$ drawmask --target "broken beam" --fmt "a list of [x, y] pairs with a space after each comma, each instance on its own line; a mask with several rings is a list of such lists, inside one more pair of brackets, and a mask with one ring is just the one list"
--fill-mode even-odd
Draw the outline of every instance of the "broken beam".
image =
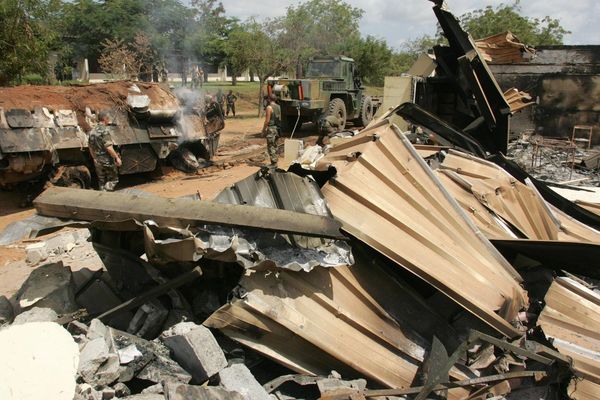
[[331, 218], [321, 216], [278, 209], [240, 205], [233, 205], [187, 199], [172, 199], [155, 196], [140, 196], [132, 194], [54, 187], [45, 191], [34, 201], [34, 205], [39, 214], [52, 217], [76, 219], [87, 221], [98, 221], [115, 222], [129, 220], [145, 221], [152, 220], [161, 225], [184, 228], [191, 226], [213, 225], [255, 229], [317, 237], [345, 239], [340, 230], [340, 223]]

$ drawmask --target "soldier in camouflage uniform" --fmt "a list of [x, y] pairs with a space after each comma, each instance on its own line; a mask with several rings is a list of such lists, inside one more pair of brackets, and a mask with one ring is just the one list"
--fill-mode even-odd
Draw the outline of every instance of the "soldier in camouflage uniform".
[[277, 139], [281, 130], [281, 107], [276, 103], [277, 97], [273, 93], [269, 97], [270, 103], [265, 109], [265, 119], [263, 129], [263, 134], [265, 135], [267, 142], [267, 149], [272, 166], [276, 166], [278, 159], [278, 152]]
[[121, 159], [119, 155], [115, 150], [113, 146], [114, 144], [112, 140], [107, 126], [109, 123], [109, 113], [106, 111], [101, 111], [98, 116], [98, 125], [92, 129], [89, 136], [88, 143], [89, 150], [94, 162], [100, 190], [105, 191], [113, 191], [118, 182], [118, 172], [117, 168], [122, 165]]
[[324, 138], [327, 137], [329, 138], [341, 130], [342, 126], [342, 120], [338, 116], [332, 115], [322, 115], [319, 121], [319, 125], [320, 135], [316, 143], [318, 145], [322, 146], [324, 143]]

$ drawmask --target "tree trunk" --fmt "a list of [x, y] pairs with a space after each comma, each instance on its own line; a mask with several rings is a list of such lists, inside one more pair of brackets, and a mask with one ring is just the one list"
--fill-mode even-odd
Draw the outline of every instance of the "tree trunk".
[[230, 68], [232, 76], [232, 86], [236, 86], [237, 84], [237, 72], [231, 65]]
[[303, 66], [301, 61], [299, 60], [298, 59], [296, 66], [296, 79], [302, 79], [303, 75]]
[[255, 78], [254, 71], [251, 69], [249, 69], [250, 81], [251, 82], [255, 82]]
[[263, 109], [264, 88], [263, 87], [266, 78], [263, 78], [263, 77], [259, 75], [259, 89], [258, 108], [258, 117], [260, 117], [262, 113]]

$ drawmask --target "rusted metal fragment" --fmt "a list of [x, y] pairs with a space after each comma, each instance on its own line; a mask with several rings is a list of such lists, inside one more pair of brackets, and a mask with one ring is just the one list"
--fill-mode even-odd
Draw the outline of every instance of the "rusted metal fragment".
[[[299, 373], [314, 375], [327, 375], [332, 368], [348, 377], [364, 376], [387, 387], [400, 388], [410, 387], [425, 356], [425, 348], [418, 343], [422, 341], [409, 325], [400, 325], [387, 313], [366, 288], [365, 280], [370, 280], [369, 265], [328, 269], [317, 268], [308, 273], [284, 271], [278, 274], [266, 274], [249, 271], [240, 283], [242, 290], [241, 298], [221, 308], [204, 322], [206, 326], [219, 329], [228, 336]], [[454, 379], [464, 379], [465, 374], [453, 367], [449, 375]], [[467, 392], [451, 390], [449, 399], [461, 398]], [[358, 275], [354, 272], [355, 267], [365, 269], [365, 274]], [[402, 288], [398, 285], [396, 293], [402, 297]]]
[[527, 304], [527, 295], [520, 285], [520, 277], [468, 218], [404, 136], [392, 125], [384, 125], [370, 134], [370, 141], [361, 135], [333, 148], [324, 161], [332, 163], [338, 171], [338, 176], [322, 189], [334, 216], [343, 224], [342, 229], [428, 282], [502, 334], [513, 337], [519, 333], [510, 323], [516, 319], [518, 310]]
[[552, 284], [545, 297], [545, 306], [538, 319], [538, 324], [559, 352], [573, 359], [573, 365], [576, 375], [600, 385], [600, 294], [570, 278], [559, 277]]

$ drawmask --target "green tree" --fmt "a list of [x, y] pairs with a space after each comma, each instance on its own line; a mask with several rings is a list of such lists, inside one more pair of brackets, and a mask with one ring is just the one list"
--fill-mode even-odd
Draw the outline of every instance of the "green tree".
[[385, 75], [389, 72], [393, 54], [393, 52], [385, 40], [376, 38], [372, 36], [368, 36], [365, 38], [360, 38], [354, 41], [347, 53], [355, 60], [360, 77], [367, 83], [372, 85], [379, 86], [383, 85]]
[[50, 74], [50, 66], [48, 62], [48, 56], [57, 38], [54, 25], [60, 10], [61, 2], [57, 0], [24, 0], [20, 1], [0, 1], [0, 85], [6, 85], [12, 83], [19, 83], [25, 74], [35, 73], [47, 78]]
[[535, 45], [556, 45], [563, 44], [563, 39], [566, 34], [572, 33], [562, 27], [558, 19], [554, 19], [548, 16], [540, 19], [536, 18], [530, 18], [521, 14], [520, 0], [516, 0], [513, 4], [501, 4], [496, 7], [489, 6], [483, 9], [479, 9], [461, 16], [460, 20], [463, 27], [473, 38], [478, 39], [483, 38], [506, 31], [510, 31], [526, 44]]
[[[339, 54], [351, 47], [353, 43], [360, 39], [359, 23], [364, 11], [341, 0], [309, 0], [296, 6], [289, 6], [285, 16], [276, 20], [271, 28], [276, 31], [278, 44], [287, 51], [287, 57], [300, 69], [310, 57], [317, 55], [334, 55]], [[301, 70], [296, 72], [301, 75]]]

